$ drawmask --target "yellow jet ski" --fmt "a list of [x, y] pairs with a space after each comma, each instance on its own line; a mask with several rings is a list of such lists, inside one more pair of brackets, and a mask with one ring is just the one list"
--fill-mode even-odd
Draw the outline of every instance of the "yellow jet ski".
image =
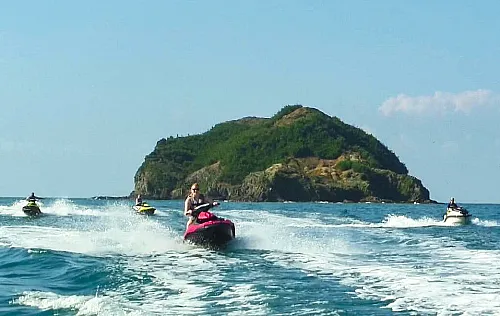
[[134, 205], [133, 208], [138, 214], [145, 215], [152, 215], [155, 213], [156, 209], [148, 204], [147, 203], [143, 203], [139, 205]]
[[22, 209], [25, 214], [29, 216], [37, 216], [42, 214], [39, 207], [35, 201], [29, 201]]

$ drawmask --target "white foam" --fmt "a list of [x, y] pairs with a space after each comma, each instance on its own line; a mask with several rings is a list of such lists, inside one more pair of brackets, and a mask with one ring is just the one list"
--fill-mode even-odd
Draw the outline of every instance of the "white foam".
[[24, 200], [17, 200], [19, 201], [15, 201], [12, 205], [3, 206], [5, 205], [0, 205], [0, 214], [6, 215], [10, 215], [16, 217], [27, 217], [27, 216], [22, 210], [23, 206], [25, 206], [27, 202]]
[[[246, 315], [269, 315], [265, 305], [259, 302], [267, 297], [255, 289], [253, 285], [231, 285], [229, 288], [223, 278], [225, 269], [241, 263], [239, 259], [232, 259], [215, 252], [208, 252], [201, 249], [194, 248], [184, 252], [171, 252], [148, 257], [132, 256], [123, 258], [120, 275], [135, 276], [122, 283], [118, 282], [117, 288], [100, 291], [96, 297], [82, 296], [65, 296], [44, 292], [35, 292], [25, 293], [17, 303], [37, 307], [41, 309], [56, 309], [67, 308], [77, 310], [77, 315], [206, 315], [212, 313], [214, 305], [223, 306], [226, 310], [225, 314], [240, 314], [243, 308]], [[222, 288], [226, 288], [219, 296], [209, 297], [213, 291]]]
[[102, 215], [104, 213], [101, 211], [96, 209], [86, 208], [76, 205], [73, 201], [66, 199], [57, 199], [52, 203], [45, 206], [43, 205], [40, 206], [42, 213], [62, 216], [77, 215], [96, 216]]
[[40, 309], [45, 310], [54, 309], [52, 310], [63, 309], [75, 309], [79, 308], [87, 301], [93, 297], [78, 296], [74, 295], [65, 297], [51, 292], [25, 291], [18, 299], [13, 302], [22, 305], [37, 307]]
[[50, 292], [26, 291], [17, 299], [13, 303], [22, 305], [35, 307], [44, 310], [74, 310], [78, 311], [76, 315], [80, 316], [87, 315], [95, 315], [118, 316], [125, 315], [129, 316], [152, 315], [138, 309], [138, 306], [135, 306], [117, 298], [104, 297], [84, 296], [73, 295], [69, 296], [60, 295]]
[[[437, 220], [433, 218], [426, 217], [418, 218], [412, 218], [402, 215], [388, 214], [382, 222], [378, 223], [371, 223], [359, 221], [354, 221], [354, 219], [351, 223], [341, 224], [331, 224], [325, 226], [336, 227], [342, 227], [365, 228], [406, 228], [429, 227], [452, 227], [457, 226], [456, 224], [445, 222], [442, 220]], [[490, 225], [492, 226], [496, 226], [494, 221], [481, 221], [477, 218], [472, 220], [473, 224], [486, 226]]]
[[167, 227], [163, 227], [156, 222], [133, 214], [129, 216], [115, 217], [103, 217], [99, 223], [89, 223], [88, 227], [81, 227], [80, 229], [58, 228], [43, 226], [6, 226], [0, 227], [0, 243], [9, 246], [30, 249], [39, 249], [72, 252], [93, 255], [122, 254], [127, 255], [156, 253], [176, 249], [187, 249], [182, 243], [179, 236]]
[[[456, 226], [456, 224], [450, 223], [445, 222], [441, 220], [436, 220], [432, 218], [426, 217], [418, 218], [416, 219], [410, 218], [404, 215], [400, 215], [388, 214], [385, 219], [380, 225], [371, 223], [367, 226], [378, 227], [408, 228], [420, 227], [439, 226]], [[471, 221], [472, 224], [481, 226], [494, 227], [499, 226], [498, 221], [488, 220], [481, 220], [478, 218], [473, 218]]]
[[[104, 215], [107, 213], [100, 210], [96, 209], [85, 208], [77, 205], [72, 201], [68, 199], [58, 199], [51, 202], [43, 201], [37, 201], [42, 213], [50, 215], [66, 216], [73, 215], [100, 216]], [[13, 216], [22, 217], [26, 217], [27, 215], [23, 213], [22, 208], [28, 203], [24, 200], [19, 200], [8, 206], [0, 206], [0, 213]]]
[[[327, 242], [336, 248], [337, 253], [351, 252], [352, 249], [347, 250], [348, 246], [342, 238], [334, 238], [337, 232], [330, 229], [334, 225], [322, 224], [322, 222], [315, 219], [297, 218], [285, 217], [284, 215], [270, 214], [267, 215], [265, 211], [258, 211], [256, 216], [251, 215], [254, 221], [242, 220], [238, 220], [238, 218], [246, 218], [245, 214], [233, 216], [234, 221], [237, 228], [236, 234], [237, 236], [235, 247], [247, 249], [260, 249], [281, 251], [288, 252], [297, 252], [305, 248], [313, 251], [322, 252], [323, 245], [315, 244], [315, 239], [321, 238], [325, 236], [332, 238]], [[314, 247], [310, 248], [311, 242], [314, 243]]]
[[473, 218], [472, 221], [473, 224], [481, 226], [490, 227], [496, 227], [500, 226], [499, 222], [498, 221], [490, 220], [481, 220], [478, 218]]
[[[161, 313], [168, 310], [172, 314], [207, 314], [208, 302], [203, 299], [209, 292], [212, 287], [217, 287], [220, 283], [220, 272], [216, 265], [202, 257], [194, 257], [186, 253], [169, 253], [150, 258], [146, 261], [136, 258], [128, 258], [125, 272], [134, 275], [146, 274], [153, 279], [151, 283], [146, 284], [139, 282], [127, 282], [106, 295], [125, 297], [132, 293], [135, 293], [140, 287], [141, 303], [141, 309], [152, 312]], [[211, 285], [203, 284], [197, 280], [197, 274], [203, 276], [203, 271], [211, 271], [211, 273], [205, 276], [205, 282]], [[204, 255], [199, 253], [200, 256]]]
[[[225, 290], [217, 297], [218, 305], [233, 306], [238, 306], [239, 310], [228, 313], [228, 315], [240, 315], [244, 312], [245, 315], [270, 315], [271, 311], [266, 307], [265, 301], [271, 297], [272, 295], [261, 293], [257, 290], [253, 284], [243, 284], [239, 285], [234, 285]], [[262, 304], [257, 303], [262, 301]]]

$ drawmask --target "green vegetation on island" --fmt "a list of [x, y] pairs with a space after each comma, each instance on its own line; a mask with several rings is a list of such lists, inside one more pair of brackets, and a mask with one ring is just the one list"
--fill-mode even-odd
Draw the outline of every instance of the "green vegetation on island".
[[205, 192], [214, 198], [247, 201], [352, 201], [429, 202], [429, 192], [417, 178], [409, 175], [406, 167], [395, 154], [373, 136], [360, 129], [344, 123], [336, 117], [331, 117], [316, 109], [295, 105], [286, 106], [271, 118], [248, 117], [218, 124], [208, 131], [199, 135], [162, 139], [158, 141], [154, 150], [148, 155], [136, 173], [134, 193], [139, 193], [148, 198], [165, 199], [179, 199], [186, 197], [190, 184], [197, 181]]

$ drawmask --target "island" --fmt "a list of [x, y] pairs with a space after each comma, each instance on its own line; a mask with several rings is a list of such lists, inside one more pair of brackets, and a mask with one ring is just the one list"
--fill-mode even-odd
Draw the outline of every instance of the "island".
[[395, 154], [373, 136], [356, 127], [342, 122], [339, 118], [330, 116], [317, 109], [300, 105], [287, 105], [270, 118], [248, 117], [220, 123], [201, 134], [160, 139], [151, 153], [147, 155], [135, 174], [133, 195], [140, 194], [147, 199], [185, 199], [192, 183], [198, 183], [205, 194], [213, 198], [222, 200], [268, 202], [283, 201], [370, 202], [431, 203], [429, 192], [418, 178], [408, 174], [408, 170]]

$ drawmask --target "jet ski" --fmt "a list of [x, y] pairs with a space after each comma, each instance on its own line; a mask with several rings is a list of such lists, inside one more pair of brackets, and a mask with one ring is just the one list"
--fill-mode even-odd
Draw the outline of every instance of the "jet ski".
[[444, 220], [442, 220], [446, 223], [455, 224], [469, 224], [471, 221], [471, 217], [472, 215], [464, 208], [459, 206], [457, 207], [448, 207], [446, 212], [444, 215]]
[[133, 208], [136, 212], [137, 213], [143, 215], [152, 215], [155, 213], [156, 209], [148, 204], [147, 203], [143, 203], [139, 205], [134, 205]]
[[29, 216], [37, 216], [42, 214], [39, 207], [35, 201], [29, 201], [22, 209], [25, 214]]
[[188, 226], [184, 235], [184, 240], [192, 243], [198, 245], [206, 246], [210, 248], [221, 248], [227, 244], [230, 241], [235, 238], [235, 225], [229, 220], [222, 218], [216, 216], [208, 210], [214, 206], [211, 202], [197, 206], [194, 210], [192, 214], [196, 219], [194, 223]]

